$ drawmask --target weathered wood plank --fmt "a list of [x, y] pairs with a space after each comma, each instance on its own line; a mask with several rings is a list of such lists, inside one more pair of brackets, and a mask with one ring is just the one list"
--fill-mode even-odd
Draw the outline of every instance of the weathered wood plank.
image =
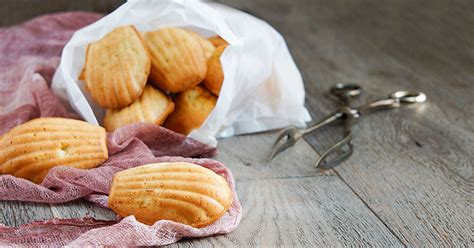
[[334, 173], [314, 177], [298, 178], [247, 180], [238, 182], [238, 189], [244, 210], [242, 222], [236, 230], [230, 234], [202, 239], [193, 239], [179, 242], [172, 247], [217, 246], [261, 247], [290, 246], [296, 247], [307, 246], [315, 247], [351, 245], [372, 246], [402, 246], [399, 242], [381, 222], [375, 221], [372, 214], [368, 214], [366, 206], [356, 197], [352, 197], [353, 193]]
[[[321, 1], [302, 1], [295, 5], [285, 1], [245, 1], [245, 8], [268, 21], [283, 33], [304, 76], [307, 92], [307, 103], [315, 120], [334, 109], [334, 102], [327, 98], [327, 89], [331, 84], [342, 81], [354, 81], [360, 83], [369, 93], [369, 98], [386, 95], [395, 89], [411, 89], [422, 90], [428, 94], [429, 102], [417, 110], [409, 109], [394, 110], [389, 113], [377, 113], [359, 122], [355, 130], [355, 152], [352, 158], [335, 170], [362, 199], [405, 244], [459, 245], [472, 243], [469, 227], [472, 220], [472, 214], [468, 210], [472, 204], [473, 178], [473, 109], [468, 107], [473, 103], [474, 86], [468, 83], [474, 78], [472, 28], [474, 24], [472, 13], [473, 4], [466, 1], [458, 1], [449, 5], [441, 1], [387, 1], [383, 3], [372, 1], [334, 1], [330, 3]], [[307, 138], [317, 151], [323, 151], [340, 133], [326, 128], [323, 132]]]
[[35, 203], [22, 202], [6, 201], [0, 201], [0, 223], [7, 226], [19, 226], [28, 223], [32, 222], [34, 220], [45, 220], [53, 218], [53, 215], [48, 205], [49, 204]]
[[88, 216], [102, 220], [114, 220], [116, 215], [113, 211], [96, 206], [84, 200], [77, 200], [71, 202], [59, 204], [54, 204], [32, 203], [26, 202], [4, 201], [0, 201], [0, 223], [9, 226], [17, 226], [35, 221], [45, 220], [55, 218], [61, 219], [78, 218], [82, 218]]
[[232, 138], [220, 140], [218, 147], [218, 154], [215, 160], [223, 161], [228, 165], [239, 180], [273, 178], [298, 177], [303, 177], [316, 176], [320, 174], [315, 168], [308, 165], [313, 163], [317, 156], [305, 142], [300, 142], [295, 145], [294, 149], [288, 150], [284, 156], [278, 156], [278, 160], [269, 161], [271, 147], [278, 132], [270, 132], [268, 133], [236, 136]]
[[84, 200], [76, 200], [71, 202], [59, 204], [50, 204], [51, 211], [54, 217], [59, 219], [78, 218], [82, 218], [87, 216], [102, 220], [113, 220], [116, 218], [116, 214], [113, 211], [99, 207]]
[[351, 244], [370, 245], [402, 245], [366, 206], [336, 174], [330, 171], [323, 172], [315, 170], [312, 165], [316, 154], [308, 144], [303, 141], [299, 143], [282, 157], [280, 163], [268, 164], [268, 149], [276, 133], [272, 132], [237, 137], [221, 140], [218, 147], [220, 152], [216, 159], [223, 162], [231, 168], [237, 180], [237, 191], [243, 206], [243, 218], [239, 227], [231, 234], [209, 238], [188, 240], [179, 242], [176, 246], [193, 246], [197, 245], [212, 246], [298, 246], [347, 245]]

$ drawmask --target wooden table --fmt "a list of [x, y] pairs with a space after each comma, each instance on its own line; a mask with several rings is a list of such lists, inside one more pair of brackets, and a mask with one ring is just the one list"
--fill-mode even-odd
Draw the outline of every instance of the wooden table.
[[[314, 119], [319, 119], [336, 108], [334, 102], [327, 97], [327, 89], [336, 82], [357, 82], [365, 88], [364, 100], [371, 100], [399, 89], [421, 90], [428, 95], [428, 102], [419, 108], [408, 108], [376, 113], [365, 118], [357, 124], [353, 141], [355, 148], [353, 156], [337, 168], [325, 171], [316, 170], [313, 166], [319, 152], [328, 147], [340, 134], [340, 130], [328, 128], [301, 141], [292, 149], [288, 150], [271, 163], [267, 162], [270, 146], [275, 137], [275, 132], [241, 136], [220, 140], [218, 160], [228, 165], [236, 176], [238, 193], [243, 206], [243, 219], [237, 230], [230, 234], [214, 237], [181, 241], [174, 246], [214, 245], [221, 246], [277, 246], [376, 245], [380, 246], [461, 245], [473, 245], [472, 227], [473, 223], [474, 99], [474, 6], [473, 1], [409, 0], [378, 1], [374, 0], [343, 1], [305, 0], [292, 1], [277, 0], [230, 1], [223, 2], [248, 12], [269, 22], [284, 36], [304, 79], [307, 93], [306, 104]], [[100, 219], [114, 218], [111, 211], [99, 208], [80, 200], [65, 204], [54, 205], [12, 202], [1, 202], [0, 222], [14, 226], [40, 219], [82, 217], [87, 214]], [[64, 1], [20, 1], [2, 1], [3, 6], [11, 7], [19, 4], [26, 8], [9, 12], [2, 6], [2, 21], [4, 25], [44, 12], [77, 9], [108, 10], [121, 1], [85, 1], [80, 4]]]

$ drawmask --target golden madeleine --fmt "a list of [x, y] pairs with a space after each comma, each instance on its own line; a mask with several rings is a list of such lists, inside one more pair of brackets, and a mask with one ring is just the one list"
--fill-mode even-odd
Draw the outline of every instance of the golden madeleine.
[[131, 124], [140, 122], [153, 123], [160, 125], [164, 122], [166, 118], [174, 109], [174, 103], [168, 95], [150, 85], [146, 85], [144, 90], [139, 99], [130, 105], [120, 110], [107, 110], [106, 114], [103, 121], [103, 124], [107, 131], [111, 132], [120, 127]]
[[166, 28], [152, 32], [148, 32], [143, 36], [150, 53], [152, 65], [150, 75], [151, 80], [154, 85], [166, 91], [173, 92], [181, 92], [191, 88], [199, 84], [205, 77], [207, 69], [207, 62], [203, 48], [198, 40], [193, 34], [185, 30], [177, 28]]
[[215, 49], [215, 46], [208, 40], [204, 38], [198, 34], [192, 31], [187, 31], [189, 32], [198, 40], [201, 45], [203, 49], [206, 60], [209, 60], [211, 57]]
[[105, 128], [82, 121], [62, 118], [38, 118], [15, 127], [5, 134], [0, 139], [0, 174], [8, 174], [29, 180], [35, 183], [41, 183], [44, 178], [52, 167], [62, 165], [82, 169], [94, 168], [104, 162], [108, 156]]
[[125, 107], [134, 101], [140, 96], [147, 81], [148, 76], [150, 72], [151, 60], [146, 47], [140, 35], [133, 26], [123, 26], [115, 29], [109, 33], [100, 40], [90, 44], [87, 49], [86, 56], [85, 70], [81, 73], [80, 78], [84, 79], [86, 88], [94, 100], [102, 107], [112, 109], [117, 109]]
[[194, 129], [199, 128], [213, 109], [217, 101], [217, 97], [201, 86], [198, 86], [194, 88], [178, 94], [175, 99], [175, 109], [166, 120], [164, 124], [165, 127], [176, 132], [186, 135], [190, 133]]
[[228, 44], [228, 42], [224, 40], [224, 39], [219, 36], [214, 36], [207, 39], [216, 47], [223, 46], [227, 46]]
[[218, 95], [219, 95], [224, 79], [224, 75], [220, 58], [226, 47], [227, 46], [220, 46], [215, 49], [215, 50], [211, 57], [208, 61], [208, 68], [206, 76], [203, 82], [207, 89], [209, 89], [213, 94]]
[[122, 217], [133, 215], [140, 222], [151, 225], [160, 220], [169, 220], [196, 227], [204, 227], [219, 219], [230, 207], [233, 201], [232, 192], [227, 182], [223, 177], [208, 169], [198, 165], [184, 162], [177, 162], [173, 163], [153, 163], [121, 171], [114, 175], [109, 196], [108, 204], [111, 209]]
[[86, 68], [85, 65], [81, 71], [80, 75], [78, 77], [79, 80], [83, 80], [84, 82], [85, 78], [85, 70]]

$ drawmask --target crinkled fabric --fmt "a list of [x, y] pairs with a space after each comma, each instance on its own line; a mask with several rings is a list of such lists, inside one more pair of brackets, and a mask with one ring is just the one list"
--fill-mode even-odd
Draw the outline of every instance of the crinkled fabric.
[[0, 29], [0, 134], [4, 133], [13, 127], [35, 118], [51, 116], [77, 118], [76, 114], [67, 110], [49, 88], [56, 68], [59, 65], [61, 50], [76, 30], [99, 19], [100, 15], [91, 13], [77, 12], [51, 15], [38, 18], [18, 26]]
[[[101, 221], [90, 218], [63, 220], [56, 219], [28, 224], [20, 227], [7, 227], [0, 224], [0, 245], [51, 246], [69, 245], [78, 246], [106, 245], [111, 246], [140, 245], [161, 245], [173, 243], [184, 237], [201, 237], [231, 232], [241, 220], [241, 207], [235, 191], [234, 179], [229, 169], [220, 162], [203, 158], [215, 155], [216, 149], [156, 125], [142, 123], [124, 127], [107, 136], [109, 159], [97, 168], [84, 170], [61, 166], [52, 168], [42, 183], [38, 185], [26, 180], [7, 175], [0, 175], [0, 200], [57, 203], [83, 198], [100, 206], [107, 207], [107, 197], [114, 172], [153, 162], [191, 162], [210, 169], [221, 175], [227, 180], [233, 191], [234, 201], [229, 211], [215, 223], [203, 228], [196, 228], [166, 220], [159, 221], [151, 226], [140, 223], [132, 216], [112, 221]], [[61, 50], [73, 33], [78, 29], [99, 19], [101, 15], [85, 12], [74, 12], [49, 15], [37, 18], [22, 25], [0, 29], [0, 134], [31, 119], [42, 117], [56, 117], [79, 118], [65, 103], [59, 101], [50, 89], [51, 79], [58, 64]]]
[[[146, 145], [139, 141], [134, 141], [123, 154], [124, 161], [120, 162], [118, 157], [107, 166], [113, 167], [127, 164], [131, 166], [141, 164], [157, 162], [188, 162], [197, 164], [210, 169], [224, 177], [232, 188], [234, 201], [230, 209], [219, 219], [208, 227], [197, 228], [167, 220], [161, 220], [150, 226], [139, 222], [132, 216], [116, 221], [100, 221], [90, 218], [66, 220], [51, 220], [24, 225], [18, 228], [0, 226], [0, 245], [15, 244], [21, 244], [29, 246], [46, 245], [65, 245], [81, 247], [102, 246], [141, 246], [164, 245], [173, 243], [184, 237], [203, 237], [228, 233], [235, 229], [241, 220], [241, 206], [235, 191], [235, 184], [231, 171], [221, 163], [210, 159], [198, 159], [178, 157], [154, 157], [151, 152], [141, 153], [142, 157], [137, 159], [132, 156], [146, 150]], [[87, 199], [103, 206], [107, 206], [107, 195], [95, 193], [89, 194]], [[110, 181], [101, 185], [104, 191], [108, 191]], [[51, 175], [57, 176], [58, 172], [48, 174], [47, 180], [51, 180]], [[67, 174], [67, 168], [60, 172]]]

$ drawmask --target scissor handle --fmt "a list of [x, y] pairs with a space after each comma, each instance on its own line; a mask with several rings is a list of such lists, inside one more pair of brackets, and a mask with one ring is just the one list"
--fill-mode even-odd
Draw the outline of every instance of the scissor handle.
[[310, 127], [301, 130], [303, 135], [310, 133], [338, 120], [339, 119], [342, 117], [342, 113], [338, 112], [333, 112], [317, 123]]
[[396, 100], [399, 104], [403, 105], [407, 105], [417, 103], [423, 103], [425, 102], [427, 98], [425, 94], [421, 92], [402, 91], [399, 91], [392, 93], [389, 97]]
[[384, 109], [396, 108], [404, 105], [408, 105], [417, 103], [421, 103], [425, 102], [427, 98], [425, 94], [421, 92], [398, 91], [389, 95], [387, 99], [376, 100], [376, 101], [364, 105], [358, 109], [361, 114], [364, 114]]
[[360, 95], [362, 90], [360, 86], [356, 84], [346, 83], [337, 83], [336, 85], [330, 88], [330, 93], [346, 101], [350, 98], [353, 97]]

